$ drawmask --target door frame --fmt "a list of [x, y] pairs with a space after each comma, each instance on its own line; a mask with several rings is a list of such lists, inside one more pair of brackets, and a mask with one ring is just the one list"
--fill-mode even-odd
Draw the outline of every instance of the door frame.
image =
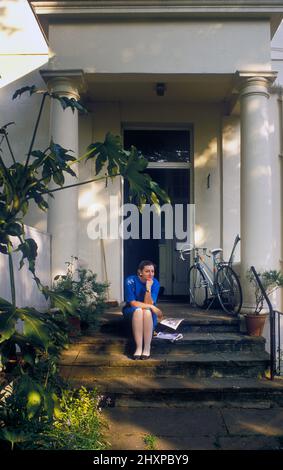
[[[184, 169], [189, 170], [189, 187], [190, 185], [189, 198], [190, 204], [194, 204], [195, 199], [194, 184], [194, 127], [192, 123], [182, 123], [174, 124], [166, 123], [162, 124], [158, 123], [133, 123], [125, 122], [121, 124], [121, 129], [122, 143], [124, 143], [124, 130], [131, 130], [185, 130], [190, 133], [191, 155], [191, 162], [149, 162], [147, 169]], [[121, 253], [121, 290], [120, 288], [122, 303], [124, 298], [124, 241], [121, 236], [121, 247], [120, 245]], [[121, 202], [123, 206], [124, 203], [124, 179], [122, 176], [120, 180]]]

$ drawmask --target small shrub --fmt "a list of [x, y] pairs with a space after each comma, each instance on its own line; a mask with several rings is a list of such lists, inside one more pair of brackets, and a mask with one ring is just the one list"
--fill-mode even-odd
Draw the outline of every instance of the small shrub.
[[147, 450], [157, 450], [157, 440], [156, 436], [149, 434], [145, 436], [144, 437], [144, 441]]
[[94, 326], [99, 315], [103, 313], [105, 306], [106, 290], [109, 284], [100, 282], [97, 281], [97, 275], [91, 270], [82, 268], [74, 269], [74, 260], [78, 260], [76, 257], [72, 257], [72, 262], [66, 262], [67, 267], [67, 271], [65, 275], [59, 275], [54, 278], [54, 291], [56, 292], [69, 291], [73, 293], [77, 301], [77, 313], [82, 322]]
[[28, 415], [23, 411], [25, 407], [20, 408], [24, 401], [20, 403], [19, 399], [15, 401], [16, 394], [14, 392], [6, 404], [6, 411], [9, 415], [9, 427], [2, 428], [2, 438], [11, 442], [12, 449], [15, 443], [17, 448], [28, 450], [36, 449], [51, 450], [104, 450], [108, 448], [110, 444], [104, 439], [102, 430], [107, 426], [101, 414], [100, 403], [100, 397], [95, 389], [88, 392], [83, 386], [78, 390], [63, 390], [61, 395], [54, 409], [53, 418], [48, 417], [46, 413]]
[[46, 431], [39, 436], [38, 442], [39, 448], [70, 450], [103, 450], [107, 448], [107, 442], [103, 439], [102, 429], [106, 424], [103, 419], [98, 408], [99, 406], [99, 397], [96, 390], [87, 391], [83, 386], [78, 390], [64, 390], [60, 402], [60, 407], [55, 416], [52, 426]]

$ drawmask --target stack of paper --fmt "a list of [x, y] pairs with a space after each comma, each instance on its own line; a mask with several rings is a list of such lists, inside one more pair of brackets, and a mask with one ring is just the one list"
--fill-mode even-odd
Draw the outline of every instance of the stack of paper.
[[184, 319], [172, 318], [166, 318], [160, 322], [160, 324], [168, 327], [174, 330], [176, 330], [180, 324]]

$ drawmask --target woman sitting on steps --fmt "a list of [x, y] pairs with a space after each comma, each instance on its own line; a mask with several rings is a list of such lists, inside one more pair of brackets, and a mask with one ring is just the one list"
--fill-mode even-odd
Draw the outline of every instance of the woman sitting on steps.
[[152, 338], [154, 329], [159, 321], [161, 321], [163, 317], [162, 311], [156, 307], [156, 303], [160, 286], [158, 280], [154, 277], [155, 267], [154, 263], [148, 260], [143, 260], [138, 267], [137, 275], [132, 275], [126, 278], [125, 283], [125, 300], [126, 304], [122, 309], [124, 317], [131, 321], [133, 334], [136, 345], [136, 350], [132, 359], [149, 359]]

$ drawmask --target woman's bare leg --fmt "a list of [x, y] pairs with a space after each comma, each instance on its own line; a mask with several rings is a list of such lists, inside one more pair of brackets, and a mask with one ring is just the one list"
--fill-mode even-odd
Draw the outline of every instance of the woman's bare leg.
[[132, 327], [134, 339], [136, 344], [136, 350], [134, 354], [136, 355], [140, 355], [142, 354], [143, 342], [143, 311], [141, 308], [137, 308], [133, 313], [132, 323]]
[[143, 354], [149, 356], [150, 354], [151, 345], [153, 330], [153, 325], [152, 314], [150, 309], [144, 309], [143, 312], [143, 331], [144, 343]]

